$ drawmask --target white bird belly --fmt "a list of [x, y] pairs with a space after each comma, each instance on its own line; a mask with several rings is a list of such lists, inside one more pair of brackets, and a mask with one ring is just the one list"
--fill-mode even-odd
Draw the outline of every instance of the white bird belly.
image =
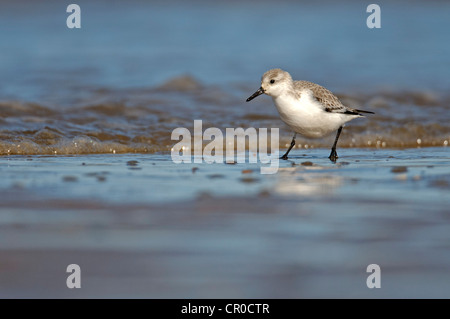
[[320, 138], [328, 135], [335, 131], [341, 126], [347, 122], [359, 116], [360, 115], [351, 115], [339, 113], [326, 112], [321, 104], [317, 100], [313, 99], [307, 94], [303, 94], [300, 99], [293, 96], [281, 96], [273, 99], [281, 118], [293, 131], [309, 138]]

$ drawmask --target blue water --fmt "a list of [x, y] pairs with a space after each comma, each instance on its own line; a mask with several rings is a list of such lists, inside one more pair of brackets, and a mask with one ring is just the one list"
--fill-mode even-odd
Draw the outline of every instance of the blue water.
[[[444, 147], [401, 150], [344, 149], [338, 164], [332, 164], [326, 157], [328, 150], [293, 150], [289, 161], [283, 161], [276, 175], [260, 175], [258, 164], [173, 164], [169, 155], [85, 155], [68, 157], [54, 156], [13, 156], [0, 158], [0, 266], [0, 298], [304, 298], [445, 298], [449, 296], [450, 238], [449, 218], [450, 160]], [[82, 272], [82, 289], [66, 289], [64, 271], [72, 262], [80, 265]], [[381, 289], [367, 289], [367, 266], [374, 263], [381, 267]], [[301, 165], [310, 160], [313, 166]]]
[[188, 73], [205, 83], [231, 87], [236, 84], [258, 87], [260, 75], [269, 68], [280, 67], [289, 71], [297, 79], [306, 79], [320, 83], [332, 89], [372, 91], [378, 89], [420, 89], [443, 92], [448, 89], [448, 68], [450, 64], [450, 3], [442, 1], [430, 2], [377, 1], [381, 8], [381, 29], [368, 29], [366, 25], [368, 3], [356, 1], [315, 3], [292, 1], [228, 1], [216, 2], [204, 1], [174, 2], [132, 1], [121, 2], [76, 0], [82, 11], [82, 29], [70, 29], [66, 28], [66, 1], [0, 1], [0, 98], [39, 101], [50, 96], [59, 96], [61, 100], [75, 94], [82, 94], [84, 87], [130, 88], [158, 85], [173, 77]]

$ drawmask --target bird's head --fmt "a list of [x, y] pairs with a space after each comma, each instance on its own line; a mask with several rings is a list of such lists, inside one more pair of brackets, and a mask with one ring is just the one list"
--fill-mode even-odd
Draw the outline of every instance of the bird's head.
[[263, 74], [261, 81], [261, 87], [251, 96], [247, 100], [247, 102], [264, 93], [272, 97], [276, 97], [281, 95], [285, 91], [293, 88], [293, 81], [289, 73], [280, 69], [272, 69]]

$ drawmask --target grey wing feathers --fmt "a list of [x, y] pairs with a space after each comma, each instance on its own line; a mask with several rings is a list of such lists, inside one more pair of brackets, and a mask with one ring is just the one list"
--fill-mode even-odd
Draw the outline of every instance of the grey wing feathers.
[[362, 115], [359, 113], [369, 113], [373, 114], [373, 112], [354, 109], [348, 107], [342, 104], [340, 100], [329, 90], [317, 84], [307, 81], [295, 81], [294, 84], [296, 89], [300, 90], [303, 89], [307, 89], [311, 90], [315, 98], [323, 105], [326, 112], [336, 113], [340, 113], [352, 115]]

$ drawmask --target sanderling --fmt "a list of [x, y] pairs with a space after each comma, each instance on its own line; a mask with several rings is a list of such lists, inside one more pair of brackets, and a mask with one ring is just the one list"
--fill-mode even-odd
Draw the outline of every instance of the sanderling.
[[289, 148], [281, 158], [286, 160], [288, 154], [295, 144], [295, 138], [297, 133], [309, 138], [320, 138], [328, 135], [337, 130], [336, 137], [329, 158], [334, 163], [338, 157], [336, 150], [336, 146], [343, 127], [345, 123], [356, 118], [364, 116], [360, 113], [367, 113], [374, 114], [373, 112], [354, 109], [344, 106], [334, 94], [325, 88], [317, 84], [306, 81], [294, 81], [289, 73], [280, 69], [272, 69], [263, 74], [261, 81], [261, 87], [252, 95], [246, 100], [247, 102], [264, 93], [271, 96], [283, 122], [285, 122], [295, 133]]

